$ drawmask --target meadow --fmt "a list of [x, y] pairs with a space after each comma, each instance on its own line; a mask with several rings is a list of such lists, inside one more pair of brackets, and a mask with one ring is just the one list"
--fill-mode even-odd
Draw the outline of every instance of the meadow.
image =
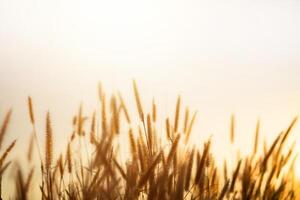
[[[14, 193], [10, 195], [11, 199], [34, 199], [38, 196], [42, 200], [65, 199], [82, 199], [86, 200], [95, 199], [103, 200], [128, 199], [194, 199], [204, 200], [259, 199], [263, 200], [272, 199], [299, 199], [299, 182], [296, 178], [294, 170], [297, 155], [294, 151], [294, 145], [289, 145], [288, 141], [293, 128], [297, 122], [297, 117], [282, 131], [270, 145], [262, 141], [260, 135], [260, 122], [257, 121], [252, 153], [246, 156], [239, 156], [238, 151], [232, 155], [233, 163], [227, 163], [225, 159], [223, 166], [217, 165], [215, 161], [215, 152], [211, 152], [211, 139], [202, 142], [202, 146], [193, 146], [189, 142], [198, 113], [182, 107], [180, 95], [172, 113], [165, 119], [158, 121], [159, 112], [155, 101], [153, 100], [150, 111], [145, 111], [137, 84], [133, 80], [133, 89], [136, 107], [136, 115], [129, 115], [127, 105], [120, 92], [107, 96], [105, 90], [99, 84], [99, 97], [100, 113], [84, 113], [83, 105], [79, 107], [77, 114], [73, 116], [72, 123], [73, 131], [69, 136], [65, 151], [55, 154], [55, 139], [53, 135], [50, 111], [45, 118], [44, 143], [41, 143], [37, 133], [33, 99], [28, 96], [28, 117], [32, 126], [32, 135], [28, 144], [26, 165], [10, 158], [10, 154], [18, 144], [15, 139], [7, 146], [2, 145], [10, 123], [11, 111], [7, 112], [2, 123], [0, 133], [0, 180], [4, 173], [12, 172], [12, 179], [14, 183]], [[230, 141], [233, 145], [235, 141], [235, 116], [232, 115], [229, 134]], [[124, 142], [128, 143], [129, 153], [124, 153], [120, 146]], [[3, 194], [3, 180], [0, 189]], [[163, 129], [158, 126], [164, 124]], [[260, 147], [264, 151], [258, 151]]]

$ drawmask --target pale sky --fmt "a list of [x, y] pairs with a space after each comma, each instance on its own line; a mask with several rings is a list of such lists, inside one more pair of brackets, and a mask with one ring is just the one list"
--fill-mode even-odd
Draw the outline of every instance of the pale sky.
[[[145, 1], [137, 0], [88, 1], [72, 0], [26, 0], [0, 0], [0, 103], [1, 119], [8, 108], [13, 106], [14, 112], [7, 142], [13, 138], [27, 139], [30, 133], [26, 99], [28, 94], [33, 97], [40, 125], [40, 131], [44, 131], [44, 122], [45, 112], [49, 109], [52, 114], [54, 130], [57, 136], [69, 134], [71, 118], [82, 100], [88, 113], [97, 107], [97, 82], [102, 81], [107, 90], [121, 90], [128, 102], [134, 107], [131, 83], [132, 78], [137, 79], [145, 103], [150, 103], [153, 95], [164, 113], [173, 112], [177, 94], [181, 94], [185, 104], [198, 111], [198, 118], [193, 137], [200, 142], [212, 134], [215, 150], [227, 155], [223, 150], [228, 139], [229, 121], [231, 113], [235, 113], [237, 118], [237, 136], [238, 146], [247, 153], [252, 144], [256, 118], [261, 118], [263, 132], [269, 143], [281, 130], [287, 127], [293, 117], [300, 114], [300, 0], [250, 1], [226, 1], [174, 0], [170, 1], [158, 0]], [[294, 139], [300, 142], [299, 125], [294, 133]], [[300, 152], [299, 144], [296, 151]]]

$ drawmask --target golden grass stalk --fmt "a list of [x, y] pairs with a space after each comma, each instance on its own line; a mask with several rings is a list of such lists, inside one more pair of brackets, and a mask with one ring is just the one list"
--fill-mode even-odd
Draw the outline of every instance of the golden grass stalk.
[[144, 139], [143, 133], [141, 128], [140, 125], [138, 129], [139, 135], [139, 142], [140, 142], [144, 155], [145, 153], [145, 156], [148, 151], [147, 152], [147, 147], [148, 143], [146, 146], [145, 141], [146, 139], [147, 141], [147, 137]]
[[275, 156], [276, 156], [277, 159], [279, 155], [282, 149], [282, 148], [284, 145], [287, 138], [291, 132], [292, 129], [295, 125], [298, 119], [298, 117], [295, 117], [292, 121], [287, 129], [284, 133], [282, 137], [279, 145]]
[[27, 199], [26, 197], [25, 186], [23, 174], [20, 168], [21, 167], [18, 167], [17, 174], [16, 189], [17, 187], [17, 195], [18, 199]]
[[189, 115], [189, 109], [187, 106], [186, 108], [184, 120], [184, 126], [183, 131], [186, 135], [188, 127]]
[[238, 164], [233, 174], [230, 188], [230, 192], [233, 192], [234, 190], [237, 179], [241, 164], [242, 161], [240, 160], [238, 163]]
[[220, 200], [224, 199], [224, 198], [229, 187], [230, 182], [231, 181], [227, 180], [221, 191], [220, 196], [219, 194], [218, 200]]
[[283, 166], [285, 166], [288, 161], [289, 160], [291, 156], [294, 151], [294, 149], [296, 142], [294, 142], [289, 149], [288, 153], [286, 155], [283, 160], [282, 165]]
[[2, 124], [0, 131], [0, 149], [1, 149], [4, 137], [9, 123], [11, 116], [12, 110], [10, 109], [7, 113]]
[[266, 138], [264, 138], [263, 145], [263, 151], [266, 156], [267, 153], [267, 143]]
[[133, 133], [132, 129], [129, 129], [128, 136], [129, 134], [130, 147], [131, 153], [133, 156], [133, 158], [136, 158], [137, 152], [137, 148], [135, 139]]
[[102, 90], [101, 95], [101, 117], [102, 133], [104, 137], [108, 132], [107, 125], [106, 105], [106, 99], [105, 94]]
[[34, 124], [35, 122], [34, 113], [33, 108], [32, 99], [29, 95], [28, 97], [28, 104], [30, 119], [31, 123]]
[[199, 184], [203, 173], [204, 171], [204, 166], [209, 155], [210, 145], [211, 144], [209, 140], [206, 144], [205, 142], [203, 153], [201, 158], [200, 159], [200, 154], [197, 155], [198, 157], [197, 174], [196, 172], [195, 179], [195, 184]]
[[190, 137], [194, 123], [196, 119], [197, 113], [196, 111], [193, 115], [193, 116], [187, 130], [186, 135], [185, 143], [187, 143]]
[[[13, 162], [12, 161], [6, 162], [6, 164], [4, 164], [0, 170], [0, 180], [1, 178], [3, 174], [6, 170], [8, 167], [9, 166], [11, 166], [9, 165]], [[2, 181], [0, 181], [0, 182], [1, 182]]]
[[95, 144], [97, 143], [96, 134], [95, 135], [96, 129], [96, 114], [94, 111], [92, 118], [91, 126], [90, 135], [90, 142], [91, 144]]
[[82, 104], [80, 104], [80, 105], [77, 118], [77, 132], [78, 136], [83, 136], [83, 123], [82, 108]]
[[176, 153], [178, 145], [180, 139], [180, 135], [178, 134], [175, 139], [172, 145], [171, 149], [167, 158], [167, 166], [168, 168], [170, 164], [172, 159], [173, 159]]
[[8, 155], [11, 151], [15, 145], [15, 144], [17, 140], [14, 140], [8, 147], [0, 158], [0, 169], [2, 167], [4, 162]]
[[152, 116], [153, 122], [156, 122], [157, 118], [157, 107], [155, 103], [154, 99], [153, 97], [152, 104]]
[[173, 199], [183, 199], [184, 197], [184, 185], [186, 170], [185, 165], [181, 165], [180, 167], [179, 165], [179, 171], [176, 189], [175, 194], [175, 198]]
[[59, 170], [60, 174], [61, 179], [62, 178], [64, 174], [64, 170], [63, 159], [63, 157], [61, 153], [57, 161], [57, 166]]
[[280, 134], [273, 143], [269, 150], [267, 152], [262, 162], [262, 170], [265, 171], [267, 166], [267, 163], [271, 155], [279, 141], [282, 135], [283, 134]]
[[[35, 126], [35, 120], [33, 106], [32, 99], [29, 95], [28, 98], [28, 105], [29, 115], [33, 130], [34, 139], [36, 143], [39, 156], [41, 163], [43, 162], [42, 159], [42, 155], [38, 139]], [[31, 148], [33, 148], [33, 145], [32, 147], [28, 146]]]
[[72, 124], [75, 128], [77, 121], [77, 116], [73, 116], [72, 120]]
[[31, 168], [31, 169], [27, 178], [25, 185], [25, 189], [26, 193], [27, 193], [30, 187], [30, 185], [32, 181], [34, 173], [34, 168]]
[[112, 117], [112, 121], [115, 133], [119, 133], [119, 115], [117, 107], [117, 102], [115, 97], [114, 94], [111, 98], [111, 105]]
[[282, 142], [286, 142], [285, 141], [292, 129], [295, 125], [298, 119], [298, 117], [295, 117], [287, 129], [283, 137]]
[[266, 182], [266, 187], [269, 187], [272, 179], [273, 179], [275, 173], [277, 168], [277, 165], [273, 165], [272, 168], [272, 170], [268, 177], [268, 178]]
[[181, 98], [179, 95], [177, 99], [175, 114], [174, 125], [174, 132], [176, 133], [178, 129], [179, 120], [180, 110], [181, 102]]
[[121, 166], [115, 158], [113, 158], [113, 161], [117, 168], [124, 180], [126, 180], [128, 183], [128, 178], [125, 172]]
[[194, 158], [195, 149], [193, 147], [193, 151], [192, 149], [191, 153], [188, 154], [187, 165], [186, 172], [185, 187], [186, 192], [189, 189], [191, 181], [192, 172], [193, 168]]
[[154, 169], [159, 162], [161, 158], [161, 151], [155, 158], [154, 160], [148, 168], [146, 172], [142, 175], [138, 183], [138, 187], [140, 188], [143, 187], [151, 175], [154, 170]]
[[172, 140], [171, 132], [170, 128], [170, 124], [169, 119], [168, 117], [165, 122], [166, 126], [166, 135], [169, 140]]
[[131, 122], [128, 110], [124, 101], [122, 97], [121, 93], [118, 92], [118, 97], [120, 101], [121, 107], [124, 112], [126, 119], [128, 123], [132, 123]]
[[100, 102], [103, 101], [104, 93], [103, 87], [101, 82], [99, 82], [98, 85], [98, 90], [99, 100]]
[[153, 146], [153, 136], [152, 125], [150, 116], [148, 113], [147, 118], [147, 134], [148, 138], [147, 138], [150, 155], [152, 154]]
[[66, 155], [66, 161], [69, 174], [70, 173], [72, 173], [72, 156], [71, 147], [70, 143], [68, 143]]
[[230, 139], [231, 143], [234, 143], [235, 131], [235, 117], [233, 113], [231, 116], [230, 131]]
[[47, 112], [46, 123], [46, 132], [45, 137], [46, 135], [45, 142], [46, 140], [45, 145], [45, 166], [47, 171], [49, 171], [50, 168], [52, 163], [53, 155], [53, 134], [51, 124], [50, 114], [51, 113]]
[[224, 175], [224, 180], [228, 180], [228, 176], [227, 163], [225, 159], [224, 161], [223, 171]]
[[257, 152], [258, 145], [259, 139], [260, 124], [260, 122], [258, 119], [256, 126], [255, 137], [253, 150], [253, 154], [254, 156]]
[[142, 106], [140, 97], [136, 82], [137, 81], [133, 80], [133, 84], [134, 94], [135, 98], [138, 111], [139, 116], [141, 121], [144, 122], [144, 114]]
[[146, 169], [147, 165], [146, 156], [147, 156], [145, 151], [146, 149], [146, 147], [144, 143], [143, 145], [143, 140], [141, 139], [139, 140], [138, 141], [138, 154], [140, 165], [141, 171], [144, 171]]
[[30, 163], [32, 159], [32, 158], [34, 143], [34, 134], [31, 134], [29, 143], [27, 153], [27, 159]]

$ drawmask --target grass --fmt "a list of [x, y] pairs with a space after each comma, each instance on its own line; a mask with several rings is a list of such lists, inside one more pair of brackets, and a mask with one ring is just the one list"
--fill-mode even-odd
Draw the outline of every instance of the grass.
[[[293, 150], [294, 146], [287, 146], [287, 140], [298, 118], [295, 118], [287, 128], [279, 134], [270, 147], [264, 146], [264, 152], [258, 154], [260, 121], [258, 121], [253, 144], [253, 154], [236, 159], [231, 169], [225, 161], [224, 166], [217, 166], [214, 159], [214, 155], [211, 151], [211, 140], [204, 141], [203, 146], [198, 148], [189, 146], [188, 143], [197, 112], [191, 113], [187, 107], [183, 113], [180, 95], [174, 108], [174, 117], [169, 117], [164, 120], [165, 128], [162, 133], [157, 126], [157, 106], [153, 99], [151, 112], [145, 112], [137, 85], [133, 80], [133, 87], [137, 110], [136, 119], [129, 115], [124, 99], [120, 93], [114, 94], [108, 99], [101, 85], [99, 85], [99, 95], [101, 111], [99, 114], [95, 112], [89, 116], [85, 115], [81, 105], [77, 115], [73, 117], [73, 131], [69, 138], [67, 148], [56, 159], [53, 154], [54, 149], [50, 113], [46, 114], [45, 148], [43, 153], [41, 150], [35, 127], [34, 108], [32, 98], [28, 97], [29, 116], [33, 132], [28, 146], [27, 161], [33, 167], [28, 170], [23, 169], [24, 165], [17, 164], [11, 169], [14, 173], [15, 193], [10, 195], [12, 199], [32, 199], [35, 192], [38, 188], [40, 198], [44, 200], [61, 199], [176, 199], [215, 199], [219, 200], [226, 199], [263, 199], [299, 199], [294, 171], [294, 166], [296, 157]], [[12, 151], [16, 141], [12, 142], [9, 146], [3, 149], [2, 145], [11, 114], [10, 110], [4, 119], [0, 132], [0, 149], [2, 153], [0, 159], [0, 180], [12, 162], [18, 163], [18, 161], [7, 161], [8, 154]], [[130, 153], [125, 160], [120, 158], [121, 150], [118, 141], [123, 134], [128, 134]], [[232, 115], [231, 122], [230, 141], [234, 144], [235, 127], [234, 116]], [[40, 163], [33, 163], [34, 149], [38, 152]], [[37, 178], [36, 183], [33, 183], [34, 174]], [[284, 151], [288, 147], [288, 152]]]

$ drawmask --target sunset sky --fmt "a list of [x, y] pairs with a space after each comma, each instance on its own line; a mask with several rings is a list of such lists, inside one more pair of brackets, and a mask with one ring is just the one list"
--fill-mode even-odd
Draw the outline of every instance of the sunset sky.
[[[269, 144], [281, 130], [285, 129], [294, 117], [300, 115], [300, 1], [293, 0], [257, 1], [204, 1], [195, 0], [177, 1], [154, 0], [150, 1], [132, 0], [95, 1], [63, 0], [42, 1], [32, 0], [0, 0], [0, 120], [9, 108], [13, 107], [13, 116], [6, 145], [13, 137], [26, 142], [31, 130], [27, 110], [27, 96], [32, 95], [38, 120], [40, 134], [43, 138], [45, 112], [50, 109], [56, 138], [63, 138], [69, 134], [71, 126], [71, 119], [82, 101], [86, 112], [89, 116], [94, 109], [99, 107], [97, 96], [97, 85], [100, 80], [107, 91], [121, 91], [134, 112], [135, 107], [131, 82], [133, 78], [137, 79], [144, 104], [150, 104], [154, 96], [163, 115], [174, 112], [177, 94], [182, 95], [183, 103], [198, 111], [198, 117], [193, 137], [200, 144], [211, 135], [214, 139], [214, 150], [223, 156], [230, 156], [230, 152], [224, 151], [228, 142], [230, 115], [235, 112], [237, 125], [237, 148], [241, 148], [243, 152], [248, 152], [252, 146], [256, 120], [260, 117], [262, 125], [262, 132]], [[300, 153], [300, 128], [298, 124], [292, 137], [299, 143], [296, 149]], [[64, 146], [63, 139], [55, 141], [58, 146]], [[17, 149], [23, 149], [21, 141]]]

